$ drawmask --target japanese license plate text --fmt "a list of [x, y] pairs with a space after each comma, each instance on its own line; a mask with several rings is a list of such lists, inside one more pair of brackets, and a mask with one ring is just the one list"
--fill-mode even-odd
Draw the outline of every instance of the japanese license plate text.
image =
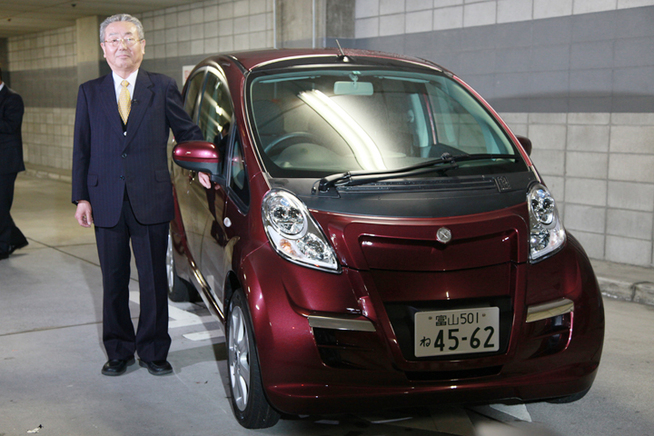
[[416, 312], [415, 317], [415, 357], [427, 357], [457, 354], [492, 352], [499, 350], [499, 307], [487, 307], [485, 308]]

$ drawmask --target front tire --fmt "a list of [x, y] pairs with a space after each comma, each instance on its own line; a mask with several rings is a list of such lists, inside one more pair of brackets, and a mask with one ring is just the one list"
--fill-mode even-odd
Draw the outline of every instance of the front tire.
[[274, 410], [267, 401], [262, 382], [257, 351], [254, 341], [252, 324], [247, 302], [242, 291], [238, 290], [234, 293], [230, 302], [226, 326], [227, 336], [228, 367], [230, 380], [231, 401], [234, 414], [238, 422], [244, 427], [250, 429], [268, 428], [276, 424], [280, 418], [279, 413]]

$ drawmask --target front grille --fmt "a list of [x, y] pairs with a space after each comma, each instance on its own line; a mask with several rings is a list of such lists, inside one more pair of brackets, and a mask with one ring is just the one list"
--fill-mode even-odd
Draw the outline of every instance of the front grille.
[[566, 348], [570, 339], [570, 334], [572, 329], [573, 317], [572, 313], [567, 313], [535, 322], [526, 324], [526, 336], [533, 339], [528, 350], [531, 358], [537, 358], [558, 353]]
[[330, 367], [336, 368], [359, 369], [379, 369], [383, 367], [379, 357], [376, 353], [381, 347], [377, 338], [374, 332], [366, 332], [339, 330], [313, 327], [313, 332], [319, 354], [324, 364]]

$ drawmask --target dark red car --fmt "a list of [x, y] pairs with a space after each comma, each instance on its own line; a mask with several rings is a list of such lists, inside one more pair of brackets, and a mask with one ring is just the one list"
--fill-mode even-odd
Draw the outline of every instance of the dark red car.
[[[488, 104], [456, 75], [428, 61], [376, 52], [329, 49], [321, 50], [274, 50], [209, 57], [194, 68], [183, 91], [186, 109], [203, 131], [207, 142], [176, 144], [172, 169], [178, 214], [171, 227], [171, 297], [183, 298], [192, 284], [225, 327], [234, 414], [245, 428], [274, 426], [281, 414], [326, 414], [445, 403], [525, 402], [539, 400], [569, 401], [581, 398], [591, 388], [600, 360], [604, 331], [603, 305], [594, 273], [581, 245], [562, 227], [554, 199], [529, 158], [530, 140], [516, 137]], [[198, 181], [197, 172], [211, 174], [211, 188], [205, 189]]]

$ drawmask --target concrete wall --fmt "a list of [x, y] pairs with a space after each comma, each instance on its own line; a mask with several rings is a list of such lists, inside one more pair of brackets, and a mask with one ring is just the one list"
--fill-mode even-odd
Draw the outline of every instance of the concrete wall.
[[349, 42], [352, 47], [391, 51], [430, 59], [452, 70], [473, 86], [497, 109], [516, 132], [530, 137], [534, 145], [533, 158], [559, 203], [566, 227], [580, 240], [592, 258], [644, 266], [654, 266], [654, 0], [356, 0], [355, 38]]
[[11, 87], [22, 95], [25, 105], [25, 113], [22, 126], [24, 155], [26, 162], [68, 170], [71, 170], [72, 141], [76, 95], [78, 83], [77, 74], [77, 48], [76, 29], [71, 27], [8, 39], [8, 57], [11, 74]]
[[196, 3], [143, 14], [139, 16], [145, 29], [147, 43], [145, 60], [164, 60], [194, 56], [204, 57], [219, 52], [248, 50], [272, 47], [274, 42], [273, 27], [273, 3], [269, 0], [214, 1]]
[[506, 113], [502, 115], [515, 132], [530, 137], [534, 144], [533, 159], [559, 203], [566, 228], [580, 240], [591, 258], [644, 266], [652, 266], [652, 247], [654, 199], [654, 113], [589, 113]]
[[[533, 158], [559, 203], [566, 227], [580, 240], [592, 258], [645, 266], [654, 266], [654, 38], [654, 0], [211, 0], [138, 15], [145, 27], [147, 44], [143, 68], [171, 75], [182, 85], [182, 68], [217, 52], [279, 47], [335, 46], [336, 37], [344, 47], [378, 49], [429, 58], [456, 72], [489, 100], [516, 132], [530, 137], [534, 143]], [[27, 164], [70, 170], [75, 102], [78, 84], [108, 70], [105, 62], [87, 51], [97, 44], [97, 24], [104, 16], [81, 19], [75, 27], [11, 38], [0, 44], [0, 60], [6, 58], [12, 87], [22, 93], [27, 106], [24, 129]]]

